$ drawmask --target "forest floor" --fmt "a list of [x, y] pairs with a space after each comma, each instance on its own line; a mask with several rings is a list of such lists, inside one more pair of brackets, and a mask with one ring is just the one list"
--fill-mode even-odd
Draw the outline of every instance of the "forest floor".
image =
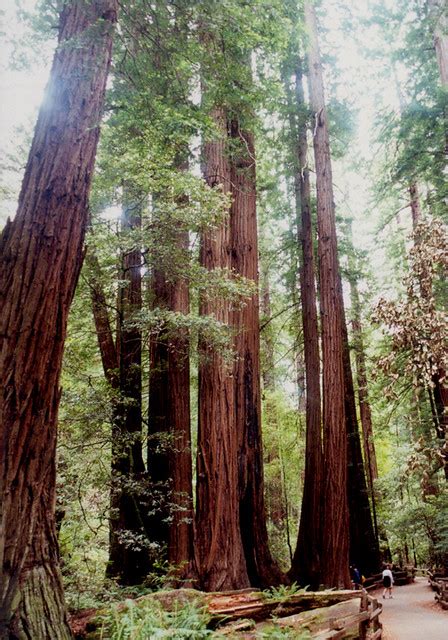
[[427, 578], [416, 578], [415, 582], [411, 584], [394, 588], [393, 593], [393, 599], [382, 599], [382, 591], [376, 591], [375, 595], [383, 605], [383, 611], [381, 615], [384, 631], [383, 640], [448, 640], [448, 611], [443, 610], [434, 600], [434, 593], [428, 584]]

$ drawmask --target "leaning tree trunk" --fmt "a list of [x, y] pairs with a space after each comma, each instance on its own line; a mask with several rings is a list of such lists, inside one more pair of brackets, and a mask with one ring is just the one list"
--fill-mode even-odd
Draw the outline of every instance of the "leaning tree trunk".
[[311, 215], [310, 179], [307, 157], [308, 150], [305, 105], [301, 65], [295, 73], [295, 94], [296, 98], [294, 109], [297, 115], [297, 126], [295, 187], [297, 206], [298, 236], [301, 247], [300, 283], [306, 383], [306, 456], [304, 486], [300, 521], [297, 544], [289, 574], [293, 579], [316, 590], [320, 583], [322, 490], [323, 463], [321, 430], [322, 426], [321, 403], [319, 337], [313, 242], [313, 229]]
[[71, 635], [67, 624], [54, 525], [54, 502], [56, 426], [60, 392], [59, 383], [68, 313], [83, 258], [83, 243], [88, 214], [87, 201], [93, 170], [117, 9], [115, 0], [67, 3], [61, 13], [58, 47], [55, 56], [45, 100], [40, 112], [22, 186], [16, 218], [7, 224], [1, 238], [1, 365], [3, 388], [0, 451], [1, 530], [0, 549], [0, 637], [67, 638]]
[[[199, 401], [197, 477], [196, 540], [197, 566], [201, 588], [211, 591], [249, 587], [249, 583], [239, 523], [238, 459], [238, 436], [235, 417], [235, 391], [232, 362], [221, 353], [219, 349], [202, 338], [199, 347]], [[216, 107], [211, 114], [221, 138], [205, 143], [204, 148], [204, 175], [208, 185], [222, 189], [227, 194], [230, 188], [230, 168], [227, 156], [227, 125], [225, 111]], [[209, 270], [218, 269], [228, 270], [230, 277], [231, 261], [230, 226], [228, 217], [216, 230], [204, 232], [201, 241], [200, 260], [202, 266]], [[232, 323], [231, 304], [222, 297], [209, 299], [205, 294], [200, 301], [200, 316], [211, 316], [226, 327], [230, 327]]]
[[[280, 583], [284, 578], [272, 557], [269, 548], [264, 499], [264, 485], [261, 419], [259, 307], [258, 293], [253, 293], [242, 308], [234, 310], [233, 319], [236, 332], [235, 343], [236, 357], [234, 367], [235, 397], [235, 416], [239, 441], [238, 457], [240, 526], [249, 578], [252, 586], [263, 587]], [[230, 181], [232, 194], [231, 225], [232, 266], [236, 274], [258, 284], [258, 259], [254, 141], [252, 133], [242, 130], [237, 119], [230, 122], [230, 132], [234, 147], [231, 163]]]
[[317, 34], [316, 18], [313, 4], [308, 0], [305, 3], [305, 18], [309, 36], [308, 53], [310, 100], [315, 119], [314, 134], [314, 149], [316, 170], [319, 272], [323, 375], [323, 410], [324, 470], [323, 489], [324, 493], [323, 516], [322, 581], [327, 586], [348, 586], [350, 582], [348, 570], [349, 562], [349, 527], [347, 493], [347, 449], [345, 423], [344, 391], [345, 387], [343, 358], [344, 348], [342, 306], [338, 257], [329, 137], [322, 71]]

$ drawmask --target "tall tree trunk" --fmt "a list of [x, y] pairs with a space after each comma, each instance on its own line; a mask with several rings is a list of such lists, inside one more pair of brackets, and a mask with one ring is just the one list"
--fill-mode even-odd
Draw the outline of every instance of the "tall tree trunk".
[[378, 471], [373, 433], [373, 427], [371, 411], [368, 393], [368, 386], [364, 344], [361, 320], [361, 308], [356, 276], [352, 275], [350, 279], [350, 284], [352, 311], [352, 326], [354, 341], [354, 349], [355, 353], [359, 403], [361, 423], [363, 431], [363, 441], [364, 455], [366, 462], [368, 471], [367, 476], [373, 500], [374, 488], [374, 483], [378, 476]]
[[[140, 400], [138, 390], [140, 379], [138, 375], [139, 344], [137, 337], [132, 349], [128, 350], [130, 355], [134, 355], [136, 362], [131, 365], [133, 379], [128, 379], [120, 368], [120, 356], [115, 343], [108, 310], [108, 304], [101, 281], [100, 265], [95, 253], [88, 253], [86, 261], [89, 267], [88, 277], [95, 325], [105, 378], [117, 395], [113, 398], [111, 407], [112, 427], [111, 510], [109, 521], [110, 533], [109, 563], [107, 567], [107, 575], [116, 578], [124, 584], [140, 584], [149, 570], [148, 552], [144, 542], [145, 507], [142, 495], [145, 482], [143, 478], [144, 470], [141, 447], [141, 420], [131, 420], [131, 416], [127, 416], [127, 409], [137, 410]], [[136, 308], [132, 312], [129, 305], [124, 305], [122, 299], [119, 306], [118, 333], [119, 348], [123, 351], [123, 340], [120, 344], [120, 335], [126, 334], [125, 322], [132, 322], [132, 314], [140, 309], [140, 250], [135, 250], [122, 260], [136, 264], [121, 276], [130, 282], [134, 280], [133, 286], [128, 284], [126, 297], [133, 297]], [[121, 386], [126, 377], [126, 384], [131, 383], [134, 398], [130, 398], [128, 389]], [[125, 430], [130, 427], [137, 427], [137, 439], [135, 433]], [[134, 465], [134, 455], [138, 464]], [[127, 427], [125, 420], [129, 420]], [[135, 466], [139, 469], [136, 473]]]
[[[238, 466], [238, 436], [235, 417], [235, 389], [232, 366], [213, 345], [201, 339], [199, 347], [200, 352], [199, 373], [199, 405], [197, 473], [196, 548], [200, 587], [209, 590], [239, 589], [249, 586], [249, 581], [241, 536], [239, 518]], [[231, 180], [230, 168], [227, 156], [227, 119], [223, 109], [215, 107], [212, 116], [221, 137], [204, 145], [204, 175], [209, 186], [221, 188], [225, 193], [229, 193]], [[231, 270], [230, 220], [226, 219], [215, 231], [204, 233], [201, 240], [201, 265], [210, 270], [217, 268]], [[202, 316], [212, 316], [225, 326], [232, 326], [232, 314], [229, 302], [222, 298], [210, 300], [205, 295], [200, 301], [200, 312]]]
[[[178, 566], [190, 563], [193, 559], [192, 467], [191, 460], [189, 338], [187, 329], [174, 330], [164, 326], [150, 341], [149, 424], [148, 455], [148, 465], [150, 477], [157, 494], [161, 495], [160, 509], [151, 520], [151, 539], [162, 545], [167, 545], [167, 557], [170, 564]], [[170, 277], [161, 267], [155, 268], [152, 281], [153, 306], [185, 315], [189, 313], [189, 285], [187, 280], [179, 274]], [[176, 252], [188, 253], [188, 231], [177, 231], [175, 236]]]
[[[117, 343], [119, 396], [115, 404], [112, 429], [111, 484], [109, 562], [107, 568], [107, 576], [116, 578], [123, 585], [141, 584], [150, 567], [145, 528], [145, 509], [141, 484], [145, 479], [145, 468], [142, 452], [142, 393], [141, 370], [142, 338], [138, 318], [142, 305], [141, 280], [142, 257], [140, 247], [132, 241], [132, 248], [125, 250], [122, 256], [121, 277], [122, 282], [118, 297], [118, 320]], [[121, 231], [124, 243], [129, 242], [129, 234], [138, 231], [141, 225], [141, 204], [126, 185], [123, 191], [123, 211], [121, 223]]]
[[[87, 203], [99, 132], [99, 125], [111, 52], [113, 26], [116, 20], [117, 6], [116, 1], [74, 2], [65, 5], [60, 18], [59, 41], [44, 102], [40, 112], [22, 186], [17, 214], [13, 222], [8, 221], [1, 238], [1, 370], [4, 383], [2, 402], [2, 428], [0, 436], [0, 531], [0, 638], [17, 637], [21, 634], [38, 639], [45, 637], [42, 629], [51, 628], [53, 638], [70, 638], [65, 611], [54, 524], [54, 496], [57, 411], [60, 397], [59, 383], [68, 312], [84, 255], [82, 249], [87, 219]], [[74, 38], [77, 43], [75, 47], [66, 44]]]
[[318, 42], [316, 18], [313, 4], [308, 0], [305, 3], [305, 17], [309, 40], [308, 53], [310, 100], [315, 119], [314, 134], [314, 147], [316, 170], [319, 272], [323, 373], [323, 432], [324, 470], [323, 539], [321, 565], [322, 569], [322, 582], [329, 587], [349, 586], [349, 524], [347, 496], [347, 446], [345, 425], [346, 417], [344, 402], [345, 385], [343, 356], [344, 352], [343, 319], [337, 244], [330, 150], [322, 71]]
[[297, 135], [296, 152], [297, 164], [295, 176], [298, 228], [298, 237], [301, 247], [300, 283], [304, 345], [306, 392], [306, 454], [304, 487], [298, 538], [290, 572], [290, 576], [301, 584], [305, 584], [315, 588], [319, 587], [321, 570], [321, 532], [323, 457], [321, 432], [322, 428], [320, 374], [319, 338], [315, 276], [309, 169], [307, 165], [307, 119], [302, 81], [302, 70], [300, 64], [295, 74], [295, 86], [297, 122]]
[[[248, 299], [243, 307], [234, 311], [233, 320], [236, 332], [235, 343], [236, 360], [234, 366], [235, 396], [235, 415], [239, 441], [238, 456], [240, 526], [249, 578], [252, 586], [263, 587], [280, 583], [283, 577], [269, 550], [264, 499], [264, 485], [261, 419], [259, 307], [258, 292]], [[236, 273], [258, 284], [258, 260], [254, 139], [252, 133], [242, 130], [238, 121], [234, 119], [229, 124], [234, 150], [231, 161], [230, 179], [232, 192], [231, 221], [232, 266]]]
[[[190, 408], [190, 371], [189, 350], [190, 342], [187, 329], [177, 329], [176, 336], [170, 340], [168, 359], [168, 380], [170, 395], [170, 425], [173, 449], [170, 458], [170, 473], [172, 485], [172, 511], [168, 542], [168, 560], [171, 565], [180, 566], [182, 570], [194, 561], [193, 538], [192, 462], [191, 453]], [[180, 278], [172, 285], [171, 298], [171, 309], [175, 312], [187, 315], [189, 311], [189, 282], [184, 278]], [[179, 248], [188, 253], [189, 241], [188, 232], [179, 232]]]
[[[356, 410], [356, 405], [347, 328], [344, 309], [342, 305], [344, 349], [345, 404], [347, 439], [348, 484], [347, 488], [348, 492], [350, 535], [350, 545], [349, 550], [350, 562], [355, 565], [366, 575], [371, 575], [379, 571], [380, 561], [379, 546], [372, 519], [359, 431]], [[342, 304], [342, 282], [339, 289]]]

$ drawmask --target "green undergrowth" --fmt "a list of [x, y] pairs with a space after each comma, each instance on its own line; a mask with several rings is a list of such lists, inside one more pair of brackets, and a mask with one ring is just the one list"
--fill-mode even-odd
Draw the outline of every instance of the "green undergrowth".
[[[174, 605], [170, 610], [166, 610], [161, 602], [152, 599], [148, 600], [126, 600], [123, 604], [114, 606], [102, 615], [102, 622], [100, 630], [89, 636], [90, 640], [157, 640], [162, 639], [183, 640], [201, 640], [209, 638], [216, 640], [233, 639], [247, 637], [248, 629], [231, 631], [227, 629], [225, 633], [219, 629], [213, 629], [211, 616], [205, 607], [201, 606], [200, 602], [188, 601]], [[295, 629], [283, 629], [275, 625], [275, 621], [268, 621], [256, 626], [249, 621], [250, 637], [256, 640], [306, 640], [311, 637], [307, 631], [302, 632]]]

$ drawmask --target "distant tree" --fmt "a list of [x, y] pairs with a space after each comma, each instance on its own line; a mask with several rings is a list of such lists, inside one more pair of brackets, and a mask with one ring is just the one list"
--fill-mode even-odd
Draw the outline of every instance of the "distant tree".
[[428, 0], [428, 5], [433, 24], [433, 30], [434, 44], [437, 60], [441, 82], [444, 89], [448, 88], [448, 19], [445, 0]]
[[71, 2], [64, 5], [60, 16], [59, 39], [45, 99], [40, 111], [20, 195], [17, 216], [8, 222], [1, 236], [1, 302], [2, 306], [1, 363], [3, 390], [0, 450], [1, 469], [0, 606], [0, 637], [71, 638], [65, 610], [54, 518], [56, 426], [60, 394], [59, 383], [68, 315], [83, 258], [83, 241], [88, 218], [88, 198], [99, 133], [99, 126], [111, 53], [113, 28], [117, 17], [117, 3], [113, 0]]

